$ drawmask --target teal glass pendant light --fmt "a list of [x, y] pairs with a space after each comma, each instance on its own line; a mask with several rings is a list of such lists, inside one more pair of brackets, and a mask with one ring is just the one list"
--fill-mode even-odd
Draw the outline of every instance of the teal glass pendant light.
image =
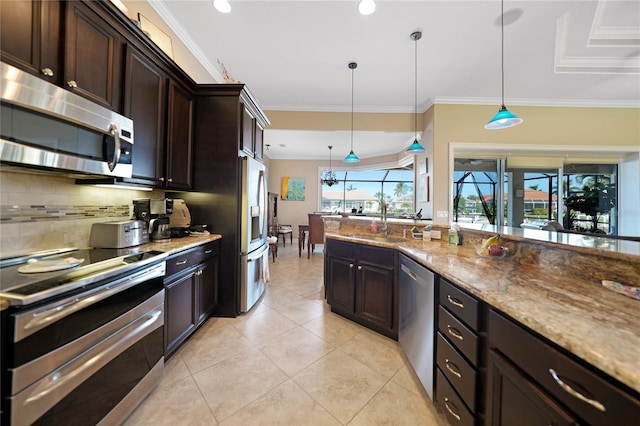
[[355, 163], [361, 161], [354, 152], [353, 149], [353, 144], [354, 122], [354, 71], [357, 67], [357, 63], [352, 62], [348, 64], [349, 69], [351, 69], [352, 73], [352, 81], [351, 86], [352, 90], [351, 97], [351, 150], [349, 154], [345, 157], [344, 162], [351, 163]]
[[484, 127], [489, 130], [502, 129], [515, 126], [522, 123], [523, 119], [512, 113], [506, 108], [504, 100], [504, 0], [501, 0], [501, 14], [500, 18], [501, 24], [501, 74], [502, 96], [501, 98], [502, 102], [500, 110], [493, 117]]
[[414, 102], [414, 139], [413, 143], [409, 146], [406, 152], [408, 153], [415, 154], [424, 153], [425, 151], [424, 147], [418, 142], [417, 135], [417, 70], [417, 41], [422, 37], [422, 33], [418, 31], [411, 33], [410, 37], [415, 43], [415, 65], [414, 69], [415, 73], [415, 79]]

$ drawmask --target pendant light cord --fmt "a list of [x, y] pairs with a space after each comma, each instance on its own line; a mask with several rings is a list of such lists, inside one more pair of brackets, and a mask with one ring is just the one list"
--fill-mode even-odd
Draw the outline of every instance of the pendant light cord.
[[351, 152], [353, 152], [353, 143], [354, 121], [354, 71], [355, 67], [350, 68], [352, 72], [351, 93], [351, 145]]
[[500, 16], [501, 22], [501, 76], [502, 90], [501, 92], [502, 96], [502, 100], [501, 107], [505, 109], [504, 92], [504, 0], [501, 0], [501, 18]]
[[414, 132], [414, 138], [417, 142], [417, 84], [418, 74], [417, 57], [417, 51], [418, 37], [415, 37], [415, 46], [414, 77]]

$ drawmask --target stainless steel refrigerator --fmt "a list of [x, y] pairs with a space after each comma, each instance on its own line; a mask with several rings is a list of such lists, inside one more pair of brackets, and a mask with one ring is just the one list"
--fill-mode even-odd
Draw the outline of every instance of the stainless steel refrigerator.
[[243, 157], [242, 162], [242, 188], [241, 227], [240, 236], [241, 240], [240, 255], [240, 312], [248, 312], [264, 292], [267, 276], [269, 246], [267, 240], [267, 194], [265, 165], [249, 157]]

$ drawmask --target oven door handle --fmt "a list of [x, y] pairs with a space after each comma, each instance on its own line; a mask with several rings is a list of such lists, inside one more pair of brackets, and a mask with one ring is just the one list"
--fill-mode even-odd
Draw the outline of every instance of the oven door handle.
[[140, 317], [88, 350], [49, 374], [12, 398], [12, 407], [20, 407], [21, 421], [25, 424], [30, 424], [37, 419], [86, 380], [134, 344], [164, 324], [164, 307], [160, 305]]
[[16, 329], [14, 338], [16, 342], [21, 340], [49, 325], [84, 308], [107, 298], [115, 294], [153, 278], [159, 277], [164, 275], [166, 268], [165, 261], [152, 267], [115, 281], [109, 284], [46, 306], [35, 312], [30, 315], [21, 316], [16, 318]]

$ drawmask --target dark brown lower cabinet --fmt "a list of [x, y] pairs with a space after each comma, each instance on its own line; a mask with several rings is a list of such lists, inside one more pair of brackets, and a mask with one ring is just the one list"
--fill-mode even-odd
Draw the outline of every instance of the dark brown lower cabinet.
[[490, 425], [495, 426], [517, 425], [522, 426], [551, 425], [570, 425], [579, 424], [579, 422], [541, 390], [538, 386], [529, 379], [507, 360], [498, 353], [492, 350], [489, 355], [489, 365], [492, 401], [491, 412], [496, 414], [492, 417]]
[[328, 302], [331, 306], [332, 311], [346, 317], [386, 336], [397, 340], [398, 332], [398, 289], [396, 273], [396, 254], [395, 250], [335, 240], [327, 238], [326, 242], [325, 265], [325, 283]]
[[219, 242], [216, 241], [184, 251], [172, 256], [167, 259], [167, 276], [164, 281], [165, 288], [165, 359], [169, 358], [211, 314], [215, 310], [218, 300], [219, 260]]
[[488, 370], [488, 392], [490, 396], [488, 407], [488, 425], [544, 425], [553, 424], [624, 425], [636, 423], [640, 416], [640, 395], [599, 370], [560, 348], [496, 310], [489, 309], [489, 342], [490, 350]]

